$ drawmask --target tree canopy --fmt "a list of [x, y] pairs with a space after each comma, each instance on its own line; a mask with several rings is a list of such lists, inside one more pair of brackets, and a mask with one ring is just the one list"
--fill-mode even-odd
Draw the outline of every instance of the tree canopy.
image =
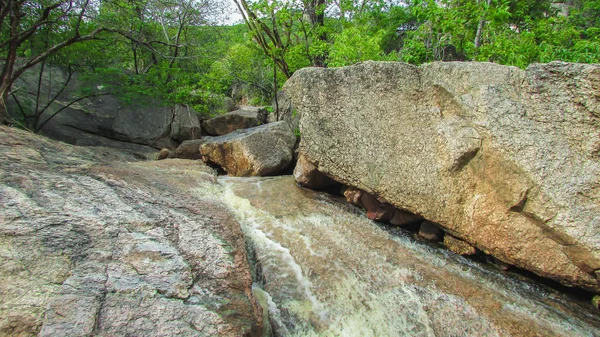
[[[228, 97], [240, 103], [269, 104], [278, 88], [298, 69], [308, 66], [337, 67], [367, 60], [393, 60], [418, 64], [434, 61], [488, 61], [525, 68], [531, 63], [557, 61], [600, 63], [600, 0], [406, 0], [68, 0], [0, 0], [0, 121], [20, 124], [26, 127], [44, 111], [25, 112], [19, 122], [15, 113], [7, 114], [6, 100], [17, 89], [12, 86], [22, 74], [36, 66], [42, 74], [47, 66], [63, 68], [89, 79], [106, 82], [115, 87], [125, 101], [135, 99], [136, 94], [151, 95], [168, 101], [189, 104], [203, 114], [222, 112], [224, 99]], [[242, 15], [242, 22], [225, 26], [226, 18], [233, 10]]]

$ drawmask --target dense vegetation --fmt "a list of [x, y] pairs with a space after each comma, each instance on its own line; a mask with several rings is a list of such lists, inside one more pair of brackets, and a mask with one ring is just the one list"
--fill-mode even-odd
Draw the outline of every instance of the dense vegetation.
[[[146, 94], [174, 102], [190, 104], [202, 114], [222, 111], [225, 97], [233, 98], [237, 103], [270, 104], [273, 94], [295, 70], [308, 66], [342, 66], [365, 60], [398, 60], [416, 64], [438, 60], [467, 60], [490, 61], [525, 68], [529, 63], [557, 60], [592, 63], [600, 63], [600, 0], [569, 0], [560, 2], [545, 0], [411, 0], [405, 2], [384, 0], [77, 0], [0, 0], [0, 52], [2, 67], [0, 78], [0, 123], [6, 116], [5, 101], [16, 88], [11, 85], [26, 70], [35, 66], [38, 72], [51, 64], [82, 75], [90, 81], [115, 88], [125, 100], [135, 99], [135, 95]], [[227, 15], [244, 12], [242, 23], [224, 26]], [[81, 95], [95, 95], [93, 91]]]

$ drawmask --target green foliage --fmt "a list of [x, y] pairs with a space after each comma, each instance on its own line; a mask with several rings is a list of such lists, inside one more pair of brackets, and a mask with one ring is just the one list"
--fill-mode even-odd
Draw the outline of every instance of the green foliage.
[[437, 60], [468, 60], [491, 61], [523, 68], [534, 62], [546, 62], [557, 60], [576, 62], [596, 63], [600, 61], [598, 33], [600, 21], [600, 1], [574, 1], [567, 6], [568, 16], [552, 1], [541, 0], [519, 1], [515, 0], [467, 1], [455, 1], [445, 0], [440, 2], [421, 0], [416, 0], [411, 3], [411, 13], [419, 23], [417, 28], [407, 33], [400, 54], [402, 60], [416, 64]]
[[[46, 60], [46, 64], [75, 69], [86, 84], [78, 89], [81, 96], [90, 95], [100, 83], [127, 103], [136, 104], [149, 101], [144, 96], [152, 96], [166, 101], [188, 104], [201, 113], [208, 115], [224, 112], [224, 100], [231, 96], [237, 103], [263, 105], [270, 104], [274, 94], [296, 70], [309, 66], [344, 66], [367, 60], [399, 60], [415, 64], [442, 60], [489, 61], [526, 68], [531, 63], [558, 60], [573, 62], [600, 63], [600, 0], [571, 0], [561, 4], [552, 0], [417, 0], [401, 3], [379, 0], [346, 0], [342, 1], [320, 0], [293, 1], [273, 0], [245, 0], [249, 10], [256, 14], [250, 25], [217, 26], [209, 24], [212, 11], [219, 11], [218, 1], [198, 0], [113, 0], [99, 2], [86, 11], [85, 20], [78, 21], [78, 7], [69, 12], [51, 11], [48, 24], [40, 26], [18, 49], [18, 58], [30, 58], [73, 35], [76, 26], [82, 35], [101, 27], [111, 28], [96, 39], [74, 44], [57, 52]], [[20, 27], [31, 26], [47, 6], [55, 1], [45, 0], [24, 0], [27, 5], [23, 9]], [[5, 42], [10, 33], [9, 20], [3, 20], [0, 25], [0, 42]], [[5, 57], [8, 53], [6, 46], [0, 49], [0, 56]]]
[[356, 27], [350, 26], [335, 36], [335, 41], [329, 50], [328, 65], [335, 67], [350, 65], [360, 61], [371, 60], [384, 60], [385, 58], [380, 46], [382, 40], [383, 32], [381, 31], [374, 34], [367, 34], [366, 29], [361, 29], [361, 27]]

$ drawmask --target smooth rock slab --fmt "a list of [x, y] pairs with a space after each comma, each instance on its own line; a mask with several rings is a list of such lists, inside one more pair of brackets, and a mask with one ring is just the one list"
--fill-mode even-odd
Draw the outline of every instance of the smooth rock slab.
[[600, 202], [600, 66], [559, 62], [532, 65], [526, 70], [489, 63], [431, 63], [419, 67], [393, 62], [366, 62], [350, 67], [333, 69], [307, 68], [297, 71], [284, 87], [300, 117], [301, 138], [300, 151], [318, 170], [344, 184], [355, 187], [397, 207], [439, 224], [473, 246], [508, 263], [560, 282], [598, 292], [600, 285]]
[[205, 137], [200, 147], [200, 151], [205, 161], [222, 167], [230, 176], [265, 176], [278, 174], [288, 167], [293, 159], [293, 151], [296, 141], [296, 137], [287, 122], [282, 121], [248, 129], [242, 129], [220, 137]]
[[0, 273], [0, 336], [243, 336], [259, 336], [262, 329], [262, 314], [251, 292], [252, 280], [248, 264], [244, 238], [240, 226], [222, 203], [211, 198], [209, 192], [216, 182], [215, 172], [199, 161], [172, 159], [144, 162], [128, 162], [134, 158], [110, 149], [77, 147], [6, 127], [0, 127]]

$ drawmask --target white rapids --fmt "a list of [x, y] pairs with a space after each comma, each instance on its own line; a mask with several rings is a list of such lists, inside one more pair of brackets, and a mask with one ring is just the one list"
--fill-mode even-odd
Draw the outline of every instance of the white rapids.
[[270, 325], [264, 334], [279, 336], [414, 336], [430, 337], [509, 336], [600, 336], [600, 318], [585, 306], [572, 303], [568, 298], [529, 283], [518, 281], [443, 250], [421, 243], [402, 233], [396, 234], [367, 219], [359, 210], [325, 194], [310, 191], [296, 186], [291, 176], [270, 178], [219, 178], [222, 187], [210, 190], [196, 188], [197, 193], [219, 198], [230, 207], [242, 227], [256, 271], [255, 291], [268, 313]]

